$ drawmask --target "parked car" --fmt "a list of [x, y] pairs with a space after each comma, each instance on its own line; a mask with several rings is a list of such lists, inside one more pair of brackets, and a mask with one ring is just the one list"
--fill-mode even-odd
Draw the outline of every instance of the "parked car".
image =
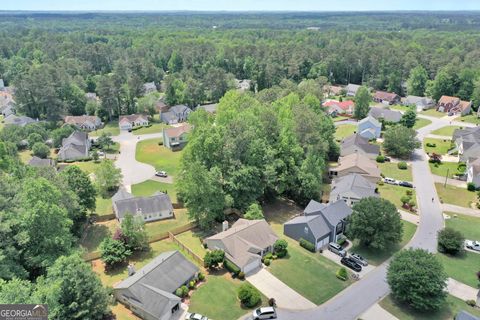
[[412, 188], [414, 187], [412, 183], [404, 181], [401, 181], [397, 184], [400, 186], [406, 187], [408, 188]]
[[386, 177], [383, 179], [384, 183], [385, 183], [393, 185], [398, 185], [398, 181], [394, 179]]
[[349, 258], [353, 259], [356, 262], [362, 266], [368, 266], [368, 264], [367, 260], [360, 255], [356, 253], [350, 253]]
[[168, 176], [166, 172], [164, 171], [157, 171], [155, 175], [159, 177], [163, 177], [166, 178]]
[[480, 243], [479, 241], [465, 240], [465, 247], [472, 250], [479, 251], [480, 251]]
[[344, 257], [341, 259], [341, 263], [347, 267], [357, 272], [361, 272], [362, 268], [362, 266], [360, 265], [352, 259], [350, 258]]
[[208, 318], [200, 314], [196, 313], [188, 313], [187, 311], [185, 318], [187, 320], [209, 320]]
[[274, 307], [262, 307], [253, 311], [253, 318], [254, 320], [267, 319], [276, 319], [277, 317], [276, 312]]
[[328, 246], [328, 250], [329, 250], [334, 253], [342, 257], [345, 257], [347, 253], [346, 252], [340, 245], [334, 242], [330, 242]]

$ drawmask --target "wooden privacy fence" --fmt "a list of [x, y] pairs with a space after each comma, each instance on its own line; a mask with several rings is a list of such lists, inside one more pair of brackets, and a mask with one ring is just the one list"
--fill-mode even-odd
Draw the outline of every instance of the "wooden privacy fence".
[[169, 238], [175, 243], [183, 250], [187, 252], [194, 260], [202, 266], [204, 265], [204, 263], [203, 258], [200, 257], [189, 248], [180, 241], [173, 233], [169, 232]]

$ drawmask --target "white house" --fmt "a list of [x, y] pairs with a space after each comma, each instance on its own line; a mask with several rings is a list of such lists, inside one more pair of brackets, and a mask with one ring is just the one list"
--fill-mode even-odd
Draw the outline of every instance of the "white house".
[[134, 128], [138, 127], [147, 126], [149, 125], [149, 121], [147, 116], [140, 114], [133, 114], [131, 115], [120, 116], [119, 119], [119, 126], [121, 130], [131, 130]]

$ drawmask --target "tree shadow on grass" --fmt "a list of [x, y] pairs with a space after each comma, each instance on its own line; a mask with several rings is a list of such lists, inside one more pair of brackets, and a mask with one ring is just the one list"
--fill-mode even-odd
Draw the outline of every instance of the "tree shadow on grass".
[[302, 209], [297, 206], [294, 202], [284, 199], [279, 198], [272, 201], [273, 202], [266, 203], [263, 207], [264, 215], [267, 221], [271, 223], [279, 224], [283, 224], [289, 220], [294, 216], [302, 213]]
[[86, 248], [88, 252], [96, 251], [98, 248], [100, 244], [105, 238], [110, 236], [110, 232], [109, 228], [105, 225], [101, 224], [93, 224], [88, 227], [86, 236], [85, 237], [82, 241], [81, 245], [85, 248]]

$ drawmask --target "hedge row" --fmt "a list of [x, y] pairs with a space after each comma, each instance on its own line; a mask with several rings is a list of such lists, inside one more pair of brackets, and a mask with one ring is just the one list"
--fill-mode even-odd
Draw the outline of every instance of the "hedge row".
[[316, 249], [314, 244], [302, 238], [300, 238], [299, 242], [300, 246], [301, 246], [306, 249], [312, 252], [316, 252]]

